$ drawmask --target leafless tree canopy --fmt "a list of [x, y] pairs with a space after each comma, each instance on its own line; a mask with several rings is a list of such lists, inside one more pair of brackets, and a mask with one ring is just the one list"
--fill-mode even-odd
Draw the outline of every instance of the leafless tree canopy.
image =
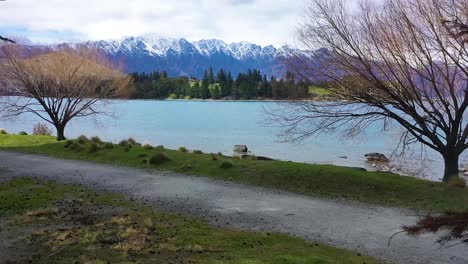
[[299, 30], [299, 38], [302, 44], [311, 50], [326, 48], [329, 54], [319, 63], [310, 63], [309, 59], [297, 56], [290, 58], [289, 63], [291, 68], [305, 78], [318, 77], [331, 83], [330, 88], [340, 99], [334, 102], [304, 102], [288, 105], [283, 112], [272, 113], [273, 120], [285, 127], [284, 134], [288, 140], [299, 140], [320, 132], [340, 130], [352, 135], [356, 135], [364, 130], [371, 124], [377, 121], [384, 125], [395, 123], [405, 130], [402, 140], [403, 145], [418, 142], [442, 154], [445, 162], [445, 180], [458, 173], [458, 160], [461, 153], [468, 148], [468, 125], [465, 115], [468, 104], [468, 42], [465, 34], [468, 17], [468, 0], [385, 0], [381, 3], [368, 0], [361, 1], [358, 8], [348, 7], [345, 0], [312, 0]]
[[15, 116], [25, 113], [33, 113], [57, 128], [57, 140], [65, 139], [64, 131], [67, 124], [74, 118], [103, 114], [107, 114], [102, 107], [103, 102], [109, 98], [125, 96], [132, 81], [127, 76], [112, 68], [100, 54], [92, 50], [84, 48], [76, 49], [67, 48], [49, 53], [31, 56], [24, 58], [21, 46], [13, 45], [6, 45], [1, 48], [0, 53], [4, 59], [0, 62], [1, 78], [1, 89], [0, 94], [4, 95], [0, 101], [3, 116]]

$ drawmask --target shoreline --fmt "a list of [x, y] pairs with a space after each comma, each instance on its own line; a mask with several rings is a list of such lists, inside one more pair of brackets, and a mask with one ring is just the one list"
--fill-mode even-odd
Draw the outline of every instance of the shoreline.
[[[54, 137], [46, 136], [4, 135], [0, 134], [0, 149], [15, 152], [39, 154], [69, 160], [81, 160], [127, 167], [161, 171], [168, 171], [192, 176], [196, 176], [290, 192], [318, 198], [345, 200], [390, 207], [399, 207], [411, 209], [434, 210], [462, 210], [468, 206], [468, 192], [464, 189], [451, 186], [446, 184], [413, 177], [403, 176], [389, 172], [379, 172], [365, 171], [355, 168], [331, 165], [322, 165], [282, 161], [275, 160], [271, 161], [252, 159], [240, 159], [212, 153], [206, 153], [196, 150], [189, 151], [184, 148], [174, 150], [137, 143], [133, 139], [115, 144], [103, 142], [97, 136], [90, 139], [83, 137], [79, 139], [57, 142]], [[414, 200], [414, 195], [418, 195], [421, 199]]]
[[[345, 100], [341, 100], [337, 98], [331, 98], [297, 99], [198, 99], [200, 98], [192, 99], [156, 99], [134, 98], [110, 98], [102, 101], [153, 101], [186, 102], [280, 102], [278, 103], [285, 102], [324, 102], [328, 102], [347, 101]], [[0, 95], [0, 97], [22, 97], [17, 95]]]

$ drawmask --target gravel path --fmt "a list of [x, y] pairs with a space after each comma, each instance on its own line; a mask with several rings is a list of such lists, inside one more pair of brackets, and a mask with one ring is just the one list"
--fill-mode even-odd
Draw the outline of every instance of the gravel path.
[[167, 211], [178, 212], [203, 218], [217, 226], [240, 228], [248, 230], [277, 231], [299, 236], [310, 240], [319, 241], [354, 250], [363, 254], [372, 255], [392, 263], [468, 263], [468, 251], [464, 245], [441, 250], [432, 235], [426, 235], [419, 239], [410, 238], [402, 234], [393, 239], [389, 248], [387, 244], [389, 237], [399, 230], [400, 225], [414, 223], [417, 219], [412, 213], [402, 210], [317, 199], [289, 193], [225, 182], [164, 172], [154, 172], [79, 161], [63, 160], [36, 155], [0, 151], [0, 170], [6, 171], [7, 176], [17, 177], [32, 176], [68, 183], [78, 183], [99, 189], [122, 192]]

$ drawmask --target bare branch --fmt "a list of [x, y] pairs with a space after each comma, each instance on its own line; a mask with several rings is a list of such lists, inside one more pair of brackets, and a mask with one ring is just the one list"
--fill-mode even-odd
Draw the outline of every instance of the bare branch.
[[312, 0], [298, 31], [299, 39], [303, 45], [311, 50], [318, 50], [307, 55], [292, 55], [287, 62], [290, 69], [300, 76], [325, 85], [340, 99], [334, 102], [324, 102], [306, 101], [287, 105], [275, 113], [270, 113], [270, 120], [283, 128], [282, 139], [289, 141], [301, 140], [323, 132], [339, 132], [347, 136], [355, 136], [372, 124], [379, 124], [385, 130], [389, 124], [397, 125], [406, 131], [404, 139], [401, 143], [405, 146], [418, 142], [440, 153], [446, 162], [444, 180], [458, 174], [458, 157], [468, 146], [468, 125], [465, 116], [468, 105], [468, 54], [465, 29], [468, 19], [468, 2], [463, 0], [385, 0], [380, 3], [368, 0], [361, 1], [357, 9], [348, 7], [345, 0]]

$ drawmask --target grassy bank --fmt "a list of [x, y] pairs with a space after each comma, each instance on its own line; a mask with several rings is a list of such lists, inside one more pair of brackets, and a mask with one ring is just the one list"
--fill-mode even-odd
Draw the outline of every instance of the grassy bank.
[[373, 259], [352, 252], [314, 243], [309, 243], [300, 239], [274, 233], [256, 233], [212, 228], [200, 221], [187, 218], [177, 215], [158, 212], [153, 209], [133, 202], [118, 194], [93, 191], [77, 185], [65, 185], [28, 178], [24, 178], [5, 181], [0, 177], [0, 236], [2, 240], [0, 247], [0, 259], [8, 263], [45, 263], [219, 263], [249, 263], [253, 264], [272, 263], [378, 263]]
[[452, 210], [456, 211], [468, 209], [468, 191], [463, 189], [440, 183], [433, 182], [381, 172], [367, 172], [349, 168], [326, 165], [318, 165], [278, 161], [240, 160], [216, 154], [199, 154], [177, 150], [170, 150], [128, 143], [120, 145], [114, 145], [102, 143], [92, 143], [88, 140], [63, 142], [58, 143], [51, 137], [46, 137], [11, 135], [0, 135], [0, 148], [44, 154], [62, 158], [86, 160], [142, 168], [154, 168], [219, 179], [295, 192], [316, 197], [357, 201], [380, 205], [439, 211]]

